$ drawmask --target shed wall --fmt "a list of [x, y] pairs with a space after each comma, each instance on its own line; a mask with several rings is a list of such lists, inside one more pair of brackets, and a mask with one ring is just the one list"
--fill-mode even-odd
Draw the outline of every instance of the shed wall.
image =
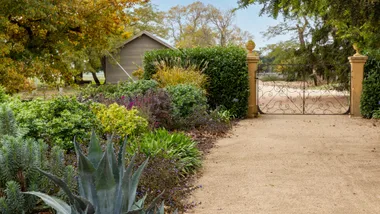
[[[125, 70], [133, 77], [132, 72], [136, 70], [138, 66], [142, 66], [143, 57], [145, 52], [157, 49], [161, 49], [168, 48], [156, 41], [145, 35], [143, 35], [128, 43], [121, 49], [119, 54], [114, 57]], [[125, 81], [130, 79], [125, 73], [116, 63], [111, 57], [107, 57], [106, 63], [105, 74], [107, 83], [116, 83], [120, 81]]]

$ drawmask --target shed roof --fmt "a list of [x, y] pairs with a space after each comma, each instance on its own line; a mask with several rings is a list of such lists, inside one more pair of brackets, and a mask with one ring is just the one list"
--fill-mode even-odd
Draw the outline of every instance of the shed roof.
[[159, 43], [168, 48], [172, 49], [176, 49], [176, 48], [163, 41], [162, 39], [147, 31], [143, 31], [129, 39], [120, 46], [120, 48], [124, 47], [124, 46], [138, 38], [139, 38], [144, 35], [145, 35], [149, 37]]

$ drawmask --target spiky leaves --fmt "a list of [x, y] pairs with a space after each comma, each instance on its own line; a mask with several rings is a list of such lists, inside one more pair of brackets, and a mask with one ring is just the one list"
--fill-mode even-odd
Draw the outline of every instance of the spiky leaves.
[[8, 214], [17, 213], [21, 213], [25, 210], [24, 209], [23, 205], [25, 201], [25, 197], [21, 193], [20, 186], [17, 182], [13, 181], [9, 181], [6, 185], [6, 189], [5, 192], [6, 198], [3, 198], [5, 197], [0, 198], [0, 209], [1, 213]]
[[92, 164], [96, 167], [97, 167], [99, 163], [102, 158], [103, 153], [99, 143], [99, 140], [96, 135], [94, 130], [93, 129], [89, 146], [88, 158]]
[[132, 174], [132, 169], [134, 168], [134, 164], [132, 161], [134, 161], [134, 157], [127, 168], [125, 174], [123, 181], [124, 198], [126, 202], [126, 207], [122, 208], [124, 212], [128, 212], [133, 210], [133, 206], [135, 201], [138, 184], [141, 174], [147, 163], [148, 159], [137, 169], [135, 173]]
[[19, 130], [17, 125], [16, 122], [14, 115], [12, 111], [7, 105], [3, 104], [0, 107], [0, 137], [6, 135], [12, 136], [16, 136], [19, 134]]
[[[78, 160], [78, 172], [79, 190], [80, 196], [74, 195], [63, 181], [57, 177], [48, 173], [40, 171], [46, 176], [63, 189], [68, 196], [72, 212], [77, 213], [94, 214], [92, 213], [103, 214], [111, 213], [115, 214], [128, 213], [137, 213], [141, 214], [148, 213], [163, 213], [163, 207], [156, 208], [157, 199], [149, 206], [147, 210], [144, 210], [144, 198], [136, 202], [136, 193], [138, 184], [141, 174], [147, 163], [147, 159], [134, 173], [134, 157], [126, 169], [124, 169], [125, 161], [125, 155], [126, 139], [122, 145], [116, 158], [111, 140], [108, 141], [106, 151], [102, 152], [99, 141], [93, 131], [91, 139], [88, 158], [84, 155], [78, 143], [74, 141], [75, 148]], [[32, 192], [31, 194], [36, 195], [51, 205], [57, 211], [65, 214], [64, 208], [67, 206], [54, 198], [41, 194]]]
[[72, 214], [70, 206], [66, 203], [57, 198], [55, 198], [40, 192], [26, 192], [26, 194], [28, 194], [36, 196], [42, 199], [46, 204], [50, 206], [57, 211], [58, 214]]
[[[19, 137], [8, 136], [4, 136], [0, 148], [0, 194], [3, 198], [0, 198], [0, 213], [30, 213], [36, 208], [37, 197], [30, 195], [25, 195], [21, 192], [30, 191], [42, 191], [57, 195], [58, 190], [55, 190], [51, 182], [46, 182], [46, 179], [41, 179], [40, 173], [36, 169], [37, 167], [54, 171], [60, 175], [64, 174], [64, 169], [55, 169], [64, 166], [62, 159], [63, 155], [61, 150], [57, 148], [52, 148], [51, 158], [47, 158], [47, 145], [42, 142], [36, 142], [32, 140], [26, 140]], [[16, 207], [20, 207], [21, 211], [15, 211]], [[71, 172], [65, 177], [72, 176]]]
[[[78, 171], [79, 177], [78, 176], [79, 193], [80, 195], [88, 200], [93, 204], [97, 204], [98, 200], [95, 189], [95, 181], [94, 174], [96, 171], [95, 167], [87, 157], [85, 157], [80, 148], [78, 143], [74, 140], [74, 144], [76, 153], [77, 155]], [[91, 144], [95, 144], [98, 142], [90, 142], [90, 146]], [[92, 136], [91, 141], [95, 140]]]

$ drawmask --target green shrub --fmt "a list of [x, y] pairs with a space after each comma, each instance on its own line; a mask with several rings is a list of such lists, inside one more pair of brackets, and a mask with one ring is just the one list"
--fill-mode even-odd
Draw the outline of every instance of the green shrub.
[[376, 60], [375, 58], [370, 57], [365, 66], [365, 75], [363, 83], [363, 89], [362, 93], [360, 106], [361, 114], [366, 118], [371, 118], [373, 115], [375, 110], [379, 109], [380, 107], [380, 60]]
[[46, 170], [52, 171], [61, 177], [65, 177], [65, 180], [68, 181], [68, 185], [72, 188], [75, 186], [73, 181], [74, 175], [71, 167], [65, 167], [63, 160], [63, 151], [57, 147], [53, 147], [50, 153], [48, 151], [48, 147], [44, 142], [10, 136], [6, 136], [2, 138], [0, 149], [0, 212], [5, 214], [24, 213], [36, 213], [41, 208], [36, 197], [22, 194], [22, 192], [29, 191], [42, 191], [59, 197], [61, 194], [55, 186], [45, 178], [41, 178], [40, 174], [36, 169], [36, 167]]
[[78, 163], [78, 181], [80, 189], [79, 196], [75, 195], [67, 186], [65, 182], [54, 175], [40, 170], [42, 174], [61, 187], [69, 199], [68, 204], [41, 192], [26, 192], [28, 194], [37, 196], [59, 213], [62, 214], [84, 213], [89, 214], [130, 214], [134, 213], [145, 214], [164, 214], [164, 204], [158, 205], [158, 200], [154, 200], [150, 205], [144, 205], [146, 196], [137, 201], [137, 190], [140, 177], [142, 172], [147, 164], [148, 160], [144, 161], [135, 171], [135, 156], [125, 168], [125, 155], [126, 139], [119, 150], [117, 157], [112, 144], [108, 142], [106, 151], [102, 151], [99, 141], [93, 132], [88, 149], [88, 156], [86, 157], [82, 151], [78, 143], [74, 142]]
[[373, 116], [374, 119], [380, 119], [380, 109], [376, 110], [375, 110], [372, 116]]
[[149, 161], [145, 169], [142, 173], [137, 192], [139, 198], [146, 196], [146, 202], [149, 203], [153, 201], [158, 195], [161, 195], [161, 199], [166, 202], [165, 203], [166, 212], [171, 213], [177, 209], [183, 214], [189, 206], [189, 201], [187, 200], [189, 192], [195, 187], [191, 185], [191, 176], [183, 176], [181, 169], [177, 166], [176, 161], [171, 159], [165, 158], [161, 156], [150, 157], [142, 153], [138, 153], [136, 157], [136, 162], [142, 164], [149, 157]]
[[81, 89], [78, 99], [82, 102], [91, 100], [97, 102], [109, 102], [122, 97], [127, 97], [134, 96], [140, 94], [145, 94], [149, 90], [156, 90], [158, 87], [158, 83], [154, 80], [138, 80], [134, 82], [129, 81], [125, 82], [120, 82], [117, 84], [107, 84], [98, 86], [90, 85]]
[[1, 105], [0, 106], [0, 138], [5, 135], [14, 136], [18, 136], [19, 134], [19, 129], [16, 122], [15, 117], [12, 110], [7, 106], [8, 105], [3, 104]]
[[210, 112], [203, 108], [203, 109], [197, 108], [192, 114], [187, 117], [183, 118], [179, 118], [174, 121], [172, 129], [177, 130], [187, 130], [187, 131], [196, 129], [204, 131], [210, 133], [219, 133], [217, 134], [225, 133], [231, 128], [231, 124], [229, 123], [230, 117], [226, 114], [230, 114], [227, 112], [221, 112], [218, 109], [212, 110]]
[[6, 90], [5, 87], [4, 87], [0, 85], [0, 103], [4, 103], [4, 102], [8, 101], [9, 96], [6, 94]]
[[158, 87], [158, 83], [154, 80], [138, 80], [134, 82], [126, 82], [120, 83], [118, 84], [118, 88], [114, 95], [114, 97], [119, 97], [123, 96], [128, 97], [133, 96], [139, 94], [144, 94], [149, 90], [156, 90]]
[[201, 164], [201, 160], [200, 153], [196, 146], [196, 143], [183, 133], [170, 133], [164, 129], [158, 129], [153, 132], [143, 134], [140, 138], [136, 138], [132, 141], [127, 149], [129, 154], [133, 154], [137, 151], [142, 153], [149, 157], [152, 156], [160, 156], [169, 159], [173, 159], [177, 161], [177, 165], [182, 172], [186, 174], [195, 172], [195, 170], [199, 168]]
[[146, 52], [144, 56], [144, 79], [151, 79], [157, 70], [155, 64], [157, 62], [164, 61], [169, 66], [175, 64], [179, 57], [184, 64], [190, 64], [199, 66], [201, 68], [207, 64], [207, 68], [203, 71], [209, 78], [209, 83], [206, 88], [208, 101], [210, 107], [215, 108], [218, 106], [225, 106], [232, 114], [237, 116], [238, 118], [245, 117], [248, 107], [249, 86], [248, 81], [248, 75], [246, 59], [246, 52], [244, 49], [237, 47], [214, 47], [210, 48], [201, 48], [174, 50], [158, 50]]
[[111, 97], [117, 92], [118, 86], [115, 84], [106, 84], [98, 86], [96, 85], [91, 85], [91, 84], [86, 87], [81, 88], [80, 91], [79, 98], [85, 100], [97, 100], [101, 97]]
[[204, 89], [208, 80], [207, 76], [201, 72], [204, 72], [197, 69], [197, 67], [193, 65], [185, 68], [180, 65], [168, 66], [164, 61], [160, 61], [156, 66], [157, 72], [153, 75], [153, 79], [159, 83], [162, 88], [170, 86], [174, 86], [180, 84], [187, 84], [196, 86], [196, 87]]
[[172, 105], [170, 96], [166, 90], [162, 89], [155, 90], [157, 91], [149, 90], [144, 94], [140, 94], [136, 96], [132, 97], [128, 99], [121, 99], [119, 103], [124, 106], [128, 109], [136, 108], [143, 117], [147, 119], [149, 123], [149, 127], [152, 129], [160, 127], [169, 128], [171, 127], [173, 123], [172, 116], [171, 111], [172, 113]]
[[264, 75], [259, 79], [264, 82], [271, 81], [283, 81], [284, 79], [284, 78], [277, 75]]
[[174, 119], [186, 118], [192, 114], [196, 111], [204, 110], [207, 109], [207, 99], [204, 94], [202, 90], [192, 85], [188, 85], [180, 84], [181, 85], [172, 86], [168, 87], [167, 90], [171, 97], [172, 101], [173, 115]]
[[234, 115], [231, 114], [231, 112], [223, 107], [219, 107], [216, 109], [211, 111], [210, 114], [213, 120], [214, 120], [218, 122], [225, 123], [229, 124], [231, 119], [234, 118]]
[[85, 138], [89, 138], [88, 134], [94, 126], [98, 126], [99, 123], [96, 118], [95, 114], [92, 113], [88, 105], [79, 103], [75, 98], [65, 97], [60, 97], [50, 100], [35, 100], [28, 102], [22, 102], [18, 100], [14, 100], [10, 105], [15, 114], [19, 127], [26, 130], [25, 136], [34, 138], [35, 139], [44, 139], [48, 144], [53, 146], [56, 145], [68, 150], [73, 149], [73, 145], [72, 141], [75, 136], [82, 136]]
[[148, 127], [148, 121], [140, 116], [138, 110], [134, 109], [128, 110], [123, 106], [119, 106], [117, 103], [112, 104], [108, 107], [102, 104], [94, 103], [91, 108], [100, 122], [102, 126], [102, 133], [110, 135], [115, 134], [119, 136], [124, 137], [127, 135], [132, 135], [142, 133], [146, 131]]
[[172, 86], [167, 88], [167, 90], [171, 96], [173, 111], [172, 109], [173, 122], [172, 129], [176, 129], [187, 130], [195, 128], [207, 129], [208, 130], [224, 132], [229, 129], [230, 125], [229, 122], [231, 117], [235, 117], [227, 109], [218, 107], [214, 110], [208, 111], [207, 108], [207, 100], [202, 91], [202, 90], [192, 85], [178, 85], [176, 86]]

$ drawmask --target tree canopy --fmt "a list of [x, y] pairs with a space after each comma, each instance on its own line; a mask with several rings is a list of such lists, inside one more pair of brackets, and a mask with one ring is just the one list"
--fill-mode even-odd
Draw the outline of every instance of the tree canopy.
[[241, 45], [253, 37], [250, 33], [239, 28], [234, 23], [235, 14], [233, 10], [221, 10], [211, 5], [206, 5], [203, 3], [198, 1], [185, 6], [176, 6], [171, 8], [166, 14], [165, 21], [169, 27], [170, 37], [174, 42], [177, 47], [186, 48], [200, 46], [204, 47], [217, 45], [221, 46], [225, 46], [233, 44], [236, 45]]
[[47, 0], [43, 1], [37, 0], [3, 0], [0, 9], [0, 84], [6, 87], [9, 92], [14, 92], [30, 87], [29, 79], [35, 77], [44, 82], [56, 84], [60, 82], [70, 82], [74, 77], [84, 70], [100, 64], [100, 60], [98, 56], [102, 51], [110, 49], [114, 38], [128, 37], [132, 34], [125, 28], [134, 18], [126, 12], [126, 8], [131, 8], [138, 4], [143, 4], [147, 0], [71, 0], [67, 1]]
[[244, 8], [249, 6], [249, 5], [257, 3], [262, 5], [262, 14], [267, 14], [276, 18], [280, 14], [285, 16], [304, 15], [319, 17], [325, 22], [325, 24], [333, 27], [336, 34], [342, 39], [346, 39], [353, 43], [357, 43], [361, 48], [370, 49], [380, 48], [379, 38], [380, 39], [380, 0], [314, 0], [238, 0], [239, 8]]
[[169, 28], [165, 25], [164, 21], [166, 13], [158, 10], [157, 6], [150, 3], [146, 3], [141, 6], [129, 9], [129, 14], [134, 18], [132, 22], [127, 24], [127, 28], [132, 30], [133, 34], [137, 34], [143, 31], [147, 31], [161, 37], [162, 38], [167, 39], [169, 34]]

